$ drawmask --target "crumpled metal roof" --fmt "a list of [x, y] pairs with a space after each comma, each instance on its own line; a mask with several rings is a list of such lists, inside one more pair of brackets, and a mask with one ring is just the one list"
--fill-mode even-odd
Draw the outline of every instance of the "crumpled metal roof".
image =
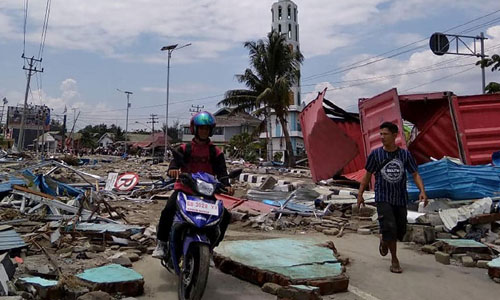
[[0, 231], [0, 250], [8, 250], [20, 248], [25, 247], [27, 246], [23, 239], [21, 237], [14, 229], [10, 230]]

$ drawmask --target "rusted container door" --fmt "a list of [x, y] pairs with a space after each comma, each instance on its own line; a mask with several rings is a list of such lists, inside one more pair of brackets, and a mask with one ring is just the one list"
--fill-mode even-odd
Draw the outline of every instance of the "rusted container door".
[[452, 100], [453, 110], [456, 120], [457, 129], [459, 134], [461, 145], [466, 163], [470, 165], [486, 164], [491, 163], [491, 157], [493, 152], [500, 150], [500, 94], [491, 94], [493, 95], [454, 96]]
[[407, 147], [405, 139], [403, 135], [403, 127], [397, 91], [395, 88], [369, 99], [359, 99], [359, 108], [364, 147], [364, 150], [367, 157], [372, 150], [382, 146], [379, 127], [384, 122], [388, 121], [398, 125], [399, 131], [396, 143], [400, 148], [406, 149]]
[[356, 144], [337, 124], [327, 117], [323, 108], [323, 100], [326, 89], [319, 96], [303, 109], [300, 115], [300, 120], [307, 154], [312, 177], [315, 182], [325, 179], [329, 179], [337, 173], [353, 159], [358, 153], [358, 149]]

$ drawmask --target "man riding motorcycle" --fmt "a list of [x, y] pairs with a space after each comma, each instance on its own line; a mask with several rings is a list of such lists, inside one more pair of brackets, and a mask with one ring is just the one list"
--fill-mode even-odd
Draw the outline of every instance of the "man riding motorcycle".
[[[179, 173], [188, 173], [205, 172], [216, 176], [226, 188], [230, 195], [234, 194], [234, 190], [229, 183], [228, 175], [223, 152], [209, 140], [212, 135], [216, 124], [215, 117], [208, 112], [204, 111], [196, 114], [192, 118], [190, 124], [190, 131], [195, 136], [190, 143], [183, 144], [176, 149], [183, 157], [183, 161], [179, 161], [178, 157], [174, 157], [169, 166], [168, 173], [168, 177], [179, 179]], [[181, 181], [177, 180], [174, 186], [174, 192], [169, 199], [161, 214], [157, 232], [157, 245], [152, 255], [156, 258], [162, 258], [165, 256], [170, 232], [177, 207], [176, 206], [178, 191], [182, 191], [188, 194], [194, 193], [189, 186], [184, 185]], [[224, 213], [219, 226], [220, 231], [220, 235], [218, 240], [214, 242], [215, 247], [223, 238], [230, 221], [231, 214], [224, 208]]]

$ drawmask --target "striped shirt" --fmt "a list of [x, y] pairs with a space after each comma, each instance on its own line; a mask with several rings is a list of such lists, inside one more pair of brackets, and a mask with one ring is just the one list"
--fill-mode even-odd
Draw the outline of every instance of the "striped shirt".
[[[393, 152], [388, 152], [381, 147], [372, 151], [368, 157], [365, 169], [369, 172], [375, 175], [375, 202], [386, 202], [398, 206], [406, 206], [408, 200], [408, 196], [406, 186], [407, 182], [407, 178], [405, 170], [412, 174], [418, 171], [418, 167], [413, 157], [408, 150], [400, 149]], [[383, 166], [382, 165], [389, 157], [393, 158]]]

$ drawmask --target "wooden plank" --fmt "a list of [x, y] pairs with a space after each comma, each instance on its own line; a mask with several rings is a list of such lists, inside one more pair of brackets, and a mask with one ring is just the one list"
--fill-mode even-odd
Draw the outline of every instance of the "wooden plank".
[[31, 189], [16, 185], [13, 185], [13, 189], [25, 192], [26, 193], [37, 195], [41, 197], [46, 198], [51, 200], [55, 200], [56, 198], [51, 195], [36, 191], [31, 190]]
[[492, 223], [496, 221], [500, 221], [500, 213], [494, 213], [490, 214], [483, 214], [479, 215], [469, 218], [469, 223], [474, 225], [477, 224], [485, 224]]

